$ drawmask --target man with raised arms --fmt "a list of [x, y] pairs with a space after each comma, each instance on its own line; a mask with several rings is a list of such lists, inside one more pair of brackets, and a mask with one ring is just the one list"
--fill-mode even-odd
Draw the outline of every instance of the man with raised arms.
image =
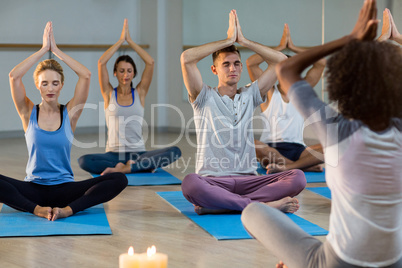
[[[275, 174], [256, 176], [257, 161], [255, 152], [252, 120], [254, 109], [263, 103], [269, 89], [273, 86], [277, 79], [275, 72], [275, 64], [287, 58], [282, 53], [247, 39], [243, 35], [236, 12], [232, 10], [229, 15], [229, 26], [226, 39], [209, 43], [183, 51], [181, 61], [184, 82], [189, 94], [189, 100], [193, 108], [197, 137], [197, 148], [196, 173], [187, 175], [182, 182], [183, 195], [195, 206], [195, 210], [198, 214], [215, 213], [222, 213], [232, 211], [241, 211], [249, 204], [253, 202], [263, 202], [284, 212], [294, 213], [299, 207], [298, 200], [294, 197], [304, 189], [306, 182], [303, 172], [299, 170], [292, 170]], [[267, 62], [269, 66], [255, 82], [248, 86], [237, 88], [243, 67], [239, 52], [234, 45], [235, 41], [242, 46], [251, 50], [258, 54]], [[197, 62], [211, 54], [213, 58], [212, 72], [218, 77], [219, 83], [217, 87], [213, 88], [203, 83], [200, 71], [197, 67]]]

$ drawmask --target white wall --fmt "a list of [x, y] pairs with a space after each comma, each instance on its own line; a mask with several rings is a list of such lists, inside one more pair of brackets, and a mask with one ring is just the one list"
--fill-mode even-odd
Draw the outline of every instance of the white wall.
[[[117, 1], [101, 0], [88, 0], [84, 1], [76, 0], [63, 1], [41, 0], [24, 1], [19, 0], [2, 1], [0, 21], [0, 43], [37, 44], [41, 44], [44, 27], [47, 21], [53, 21], [56, 43], [61, 44], [113, 44], [119, 39], [123, 24], [124, 17], [128, 19], [131, 36], [138, 44], [147, 44], [147, 40], [141, 38], [141, 25], [139, 8], [141, 4], [141, 0], [121, 0]], [[23, 134], [21, 123], [11, 98], [8, 79], [8, 74], [12, 68], [37, 50], [33, 49], [27, 50], [2, 48], [0, 52], [0, 87], [3, 92], [0, 102], [0, 132], [9, 131], [17, 131], [17, 135]], [[103, 120], [99, 121], [99, 115], [104, 112], [101, 103], [102, 99], [99, 88], [97, 69], [97, 62], [104, 50], [81, 50], [76, 49], [63, 51], [79, 61], [92, 71], [92, 77], [90, 91], [87, 103], [101, 108], [96, 110], [89, 108], [84, 111], [76, 127], [92, 127], [104, 124]], [[72, 97], [77, 77], [66, 64], [61, 63], [65, 71], [66, 80], [60, 98], [60, 103], [65, 103]], [[34, 85], [32, 75], [36, 66], [32, 66], [23, 79], [27, 92], [28, 97], [35, 103], [40, 103], [40, 97]], [[130, 50], [120, 51], [110, 60], [109, 67], [112, 84], [117, 85], [111, 74], [115, 58], [124, 52], [132, 56], [136, 62], [140, 71], [144, 67], [137, 55]], [[50, 56], [46, 55], [44, 59]]]
[[[44, 26], [48, 20], [53, 20], [56, 42], [60, 44], [113, 44], [118, 40], [122, 27], [123, 19], [128, 18], [131, 36], [137, 43], [151, 45], [147, 50], [156, 62], [154, 77], [146, 102], [145, 119], [149, 125], [154, 125], [162, 129], [177, 129], [183, 127], [182, 118], [186, 124], [192, 118], [193, 112], [188, 102], [182, 98], [185, 94], [179, 60], [183, 45], [197, 45], [225, 38], [228, 25], [228, 14], [231, 9], [237, 10], [244, 34], [249, 39], [271, 46], [277, 45], [281, 37], [284, 22], [289, 24], [293, 41], [296, 45], [309, 46], [320, 44], [322, 39], [322, 0], [204, 0], [200, 1], [188, 0], [75, 0], [63, 1], [41, 0], [2, 1], [0, 15], [0, 43], [41, 43]], [[35, 50], [9, 49], [0, 49], [0, 88], [3, 92], [0, 101], [0, 136], [6, 136], [7, 132], [23, 134], [21, 123], [11, 99], [8, 80], [8, 72], [17, 64], [36, 51]], [[352, 29], [363, 0], [325, 0], [325, 41], [329, 41], [346, 34]], [[104, 51], [100, 50], [65, 50], [65, 52], [85, 65], [93, 72], [88, 103], [98, 107], [102, 100], [99, 88], [97, 69], [97, 61]], [[78, 123], [78, 129], [85, 127], [95, 127], [104, 125], [103, 114], [103, 106], [98, 109], [85, 109]], [[400, 0], [378, 0], [379, 18], [385, 6], [391, 6], [397, 24], [402, 30], [402, 4]], [[76, 80], [76, 75], [63, 64], [67, 79], [59, 102], [66, 102], [71, 98]], [[199, 65], [204, 81], [213, 86], [217, 85], [217, 78], [210, 72], [211, 57], [207, 57]], [[32, 79], [33, 67], [26, 75], [23, 80], [30, 98], [37, 104], [40, 100]], [[129, 49], [118, 53], [110, 60], [108, 67], [111, 75], [112, 66], [116, 57], [124, 53], [131, 55], [136, 62], [141, 73], [144, 66], [136, 54]], [[160, 108], [152, 110], [152, 104], [172, 104], [180, 113], [173, 108]], [[249, 79], [245, 68], [240, 85], [248, 84]], [[252, 54], [248, 51], [242, 51], [243, 62]], [[321, 83], [315, 89], [321, 92]], [[113, 86], [118, 84], [112, 79]], [[139, 76], [133, 83], [138, 83]]]
[[[228, 26], [228, 15], [231, 9], [236, 9], [243, 32], [246, 38], [270, 46], [277, 46], [282, 36], [284, 23], [288, 23], [293, 41], [297, 46], [312, 46], [321, 44], [323, 39], [326, 43], [349, 33], [356, 22], [363, 1], [353, 0], [302, 0], [252, 0], [248, 1], [238, 0], [204, 0], [202, 1], [183, 1], [183, 45], [198, 45], [226, 38], [226, 34]], [[218, 82], [217, 78], [211, 73], [210, 67], [212, 60], [210, 56], [202, 60], [198, 65], [202, 75], [204, 82], [212, 86], [216, 86]], [[250, 82], [244, 61], [253, 53], [249, 51], [242, 51], [242, 60], [244, 65], [242, 77], [239, 84], [241, 86]], [[381, 20], [382, 12], [386, 6], [390, 6], [391, 1], [378, 0], [379, 17]], [[184, 101], [183, 108], [187, 114], [192, 115], [191, 106]], [[254, 120], [254, 127], [257, 133], [262, 125], [260, 120]], [[320, 82], [315, 88], [316, 92], [320, 95], [324, 84]], [[315, 138], [308, 128], [305, 133], [306, 138]], [[183, 100], [186, 96], [186, 91], [183, 86]], [[321, 33], [324, 24], [324, 39]], [[323, 24], [323, 2], [325, 8]], [[397, 14], [396, 5], [394, 5], [394, 13]], [[256, 114], [260, 113], [258, 108]], [[399, 4], [399, 11], [402, 10]], [[380, 25], [379, 32], [382, 30]]]

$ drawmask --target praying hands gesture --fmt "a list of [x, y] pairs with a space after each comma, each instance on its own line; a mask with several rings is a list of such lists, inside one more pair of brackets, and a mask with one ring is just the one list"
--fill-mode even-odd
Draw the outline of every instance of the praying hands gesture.
[[119, 41], [121, 41], [123, 43], [125, 41], [126, 41], [128, 33], [128, 23], [127, 19], [124, 19], [123, 27]]
[[375, 39], [377, 27], [379, 20], [377, 20], [377, 15], [376, 0], [366, 0], [361, 10], [360, 11], [358, 19], [355, 26], [350, 34], [351, 39], [356, 39], [362, 41], [369, 41]]
[[145, 63], [145, 67], [140, 80], [139, 84], [135, 87], [139, 95], [142, 106], [145, 106], [145, 98], [149, 90], [153, 75], [154, 63], [154, 59], [139, 45], [133, 41], [129, 33], [128, 20], [124, 18], [123, 28], [119, 40], [113, 45], [102, 55], [98, 61], [98, 70], [100, 87], [101, 91], [104, 101], [104, 108], [108, 107], [110, 99], [110, 95], [114, 87], [111, 85], [107, 68], [107, 63], [123, 44], [126, 41], [131, 48], [136, 52]]
[[302, 53], [300, 53], [278, 65], [277, 70], [279, 81], [286, 95], [292, 84], [303, 79], [301, 75], [305, 68], [322, 58], [327, 56], [340, 49], [348, 43], [353, 40], [369, 41], [375, 39], [378, 22], [376, 17], [377, 13], [376, 2], [375, 0], [366, 0], [359, 14], [359, 16], [355, 26], [350, 34], [346, 36], [323, 45], [312, 48]]
[[229, 26], [227, 32], [227, 40], [229, 40], [233, 45], [236, 41], [237, 37], [237, 28], [236, 21], [237, 15], [235, 10], [231, 10], [229, 14]]
[[268, 68], [258, 76], [258, 85], [260, 89], [261, 95], [263, 98], [272, 87], [276, 81], [275, 68], [276, 64], [286, 59], [286, 56], [280, 52], [258, 43], [253, 41], [251, 41], [244, 37], [236, 11], [232, 10], [231, 14], [235, 15], [236, 34], [237, 32], [236, 41], [237, 43], [255, 52], [268, 64]]
[[278, 46], [274, 48], [275, 50], [280, 51], [287, 49], [288, 49], [296, 53], [298, 53], [302, 51], [304, 51], [305, 50], [300, 48], [296, 46], [295, 46], [292, 40], [290, 35], [290, 31], [289, 27], [287, 23], [285, 23], [284, 26], [283, 33], [280, 42]]
[[66, 105], [68, 110], [72, 129], [74, 132], [77, 121], [82, 111], [88, 95], [90, 82], [91, 72], [86, 67], [63, 52], [57, 47], [54, 36], [52, 22], [48, 21], [45, 27], [43, 35], [43, 43], [41, 49], [33, 54], [22, 62], [13, 68], [9, 75], [11, 91], [14, 103], [22, 121], [24, 131], [27, 130], [31, 112], [34, 104], [26, 95], [25, 87], [22, 81], [22, 78], [31, 67], [35, 64], [49, 51], [50, 51], [74, 71], [78, 77], [78, 81], [76, 85], [73, 98]]
[[402, 44], [402, 36], [397, 29], [391, 13], [389, 9], [386, 8], [383, 12], [383, 23], [381, 36], [378, 39], [378, 41], [382, 41], [391, 40], [398, 42], [400, 44]]
[[286, 22], [284, 25], [283, 33], [280, 42], [278, 46], [274, 48], [275, 50], [280, 51], [287, 49], [288, 49], [296, 53], [299, 53], [306, 50], [306, 48], [299, 47], [294, 44], [291, 37], [289, 26]]
[[47, 23], [44, 30], [43, 37], [43, 42], [42, 49], [46, 50], [44, 51], [49, 51], [50, 49], [50, 34], [51, 26], [52, 28], [51, 22], [47, 22]]
[[[318, 83], [321, 78], [323, 72], [326, 64], [326, 59], [322, 58], [312, 64], [312, 68], [309, 69], [304, 79], [313, 87]], [[280, 42], [278, 46], [274, 48], [274, 50], [281, 51], [285, 49], [288, 49], [296, 53], [300, 53], [307, 50], [307, 48], [297, 47], [293, 42], [291, 38], [289, 27], [287, 23], [285, 23], [283, 33]], [[258, 79], [263, 72], [263, 70], [258, 66], [264, 61], [262, 57], [257, 54], [254, 54], [247, 59], [247, 67], [249, 74], [251, 80], [254, 81]], [[269, 101], [269, 98], [266, 100]]]
[[286, 50], [284, 49], [288, 48], [288, 41], [290, 36], [288, 24], [285, 23], [284, 26], [283, 33], [280, 42], [278, 46], [274, 48], [275, 50], [279, 51]]
[[131, 37], [129, 32], [128, 21], [127, 19], [124, 19], [124, 22], [123, 27], [119, 41], [121, 41], [123, 44], [125, 40], [128, 44], [131, 40], [132, 41]]

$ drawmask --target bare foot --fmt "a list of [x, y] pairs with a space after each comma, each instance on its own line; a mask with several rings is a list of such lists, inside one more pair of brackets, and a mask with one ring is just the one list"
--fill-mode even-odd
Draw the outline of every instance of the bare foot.
[[53, 216], [52, 216], [51, 220], [54, 221], [58, 219], [65, 218], [71, 216], [73, 213], [72, 208], [68, 206], [63, 208], [59, 208], [57, 207], [53, 208], [52, 212]]
[[205, 208], [200, 206], [194, 205], [194, 209], [195, 211], [198, 215], [211, 214], [222, 214], [229, 213], [233, 212], [233, 210], [225, 209], [213, 209]]
[[314, 172], [323, 172], [323, 169], [321, 165], [315, 165], [304, 169], [302, 169], [303, 171]]
[[45, 218], [49, 220], [51, 220], [52, 216], [52, 208], [50, 207], [42, 207], [38, 205], [37, 205], [34, 210], [33, 214], [37, 216]]
[[118, 172], [125, 173], [131, 173], [131, 165], [135, 163], [136, 162], [132, 160], [128, 160], [126, 164], [120, 163], [119, 163], [114, 167], [113, 168], [111, 167], [106, 168], [100, 175], [104, 175], [108, 173]]
[[288, 268], [281, 260], [276, 266], [276, 268]]
[[290, 170], [285, 166], [287, 165], [272, 164], [270, 164], [266, 166], [267, 172], [267, 174], [271, 174], [285, 171]]
[[269, 202], [265, 202], [268, 206], [276, 208], [285, 213], [292, 213], [296, 212], [299, 208], [300, 207], [299, 202], [296, 198], [294, 198], [287, 196], [289, 197], [285, 197], [279, 200]]

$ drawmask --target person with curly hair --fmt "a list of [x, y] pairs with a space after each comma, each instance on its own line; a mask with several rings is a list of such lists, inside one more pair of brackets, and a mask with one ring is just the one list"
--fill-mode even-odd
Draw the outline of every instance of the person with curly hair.
[[[23, 125], [29, 156], [26, 171], [27, 175], [23, 181], [0, 175], [0, 202], [21, 211], [28, 212], [52, 221], [70, 216], [85, 209], [110, 200], [116, 196], [126, 187], [128, 182], [126, 176], [122, 173], [111, 173], [97, 178], [79, 181], [75, 181], [70, 161], [71, 148], [77, 122], [81, 114], [88, 96], [91, 73], [86, 67], [60, 50], [55, 42], [52, 23], [48, 22], [44, 31], [42, 48], [12, 69], [9, 75], [11, 92], [14, 103]], [[65, 106], [58, 102], [59, 96], [64, 84], [64, 75], [62, 67], [56, 60], [50, 59], [40, 62], [34, 72], [34, 82], [41, 95], [42, 102], [36, 105], [27, 97], [25, 88], [22, 79], [28, 70], [42, 57], [51, 51], [77, 74], [78, 79], [72, 99]]]
[[[262, 122], [264, 126], [263, 131], [259, 140], [255, 140], [256, 154], [258, 159], [263, 167], [266, 167], [268, 173], [272, 173], [294, 169], [301, 169], [305, 171], [309, 171], [322, 172], [323, 153], [321, 144], [315, 144], [307, 147], [303, 139], [304, 118], [299, 113], [278, 84], [271, 88], [267, 94], [267, 99], [264, 103], [260, 105]], [[326, 59], [321, 59], [314, 63], [310, 69], [306, 73], [305, 79], [313, 88], [320, 80], [326, 64]], [[274, 49], [280, 51], [288, 49], [296, 53], [304, 52], [307, 49], [296, 46], [292, 41], [288, 24], [285, 24], [282, 37], [278, 46]], [[257, 54], [253, 54], [246, 61], [250, 78], [253, 82], [261, 75], [263, 71], [259, 66], [264, 60]]]
[[[332, 195], [329, 233], [324, 243], [307, 234], [284, 215], [276, 210], [262, 204], [251, 204], [243, 211], [242, 220], [245, 228], [267, 248], [282, 260], [276, 267], [306, 268], [311, 267], [339, 268], [356, 267], [381, 267], [398, 268], [402, 267], [402, 97], [402, 84], [399, 80], [402, 74], [402, 52], [400, 47], [388, 42], [373, 41], [376, 35], [378, 21], [376, 17], [376, 0], [366, 0], [361, 11], [357, 22], [351, 33], [341, 38], [301, 53], [279, 64], [276, 70], [283, 89], [303, 116], [314, 121], [314, 128], [325, 150], [326, 168], [326, 180]], [[321, 101], [312, 88], [301, 76], [303, 70], [316, 61], [333, 53], [328, 62], [328, 88], [330, 100], [338, 105], [337, 110]]]

